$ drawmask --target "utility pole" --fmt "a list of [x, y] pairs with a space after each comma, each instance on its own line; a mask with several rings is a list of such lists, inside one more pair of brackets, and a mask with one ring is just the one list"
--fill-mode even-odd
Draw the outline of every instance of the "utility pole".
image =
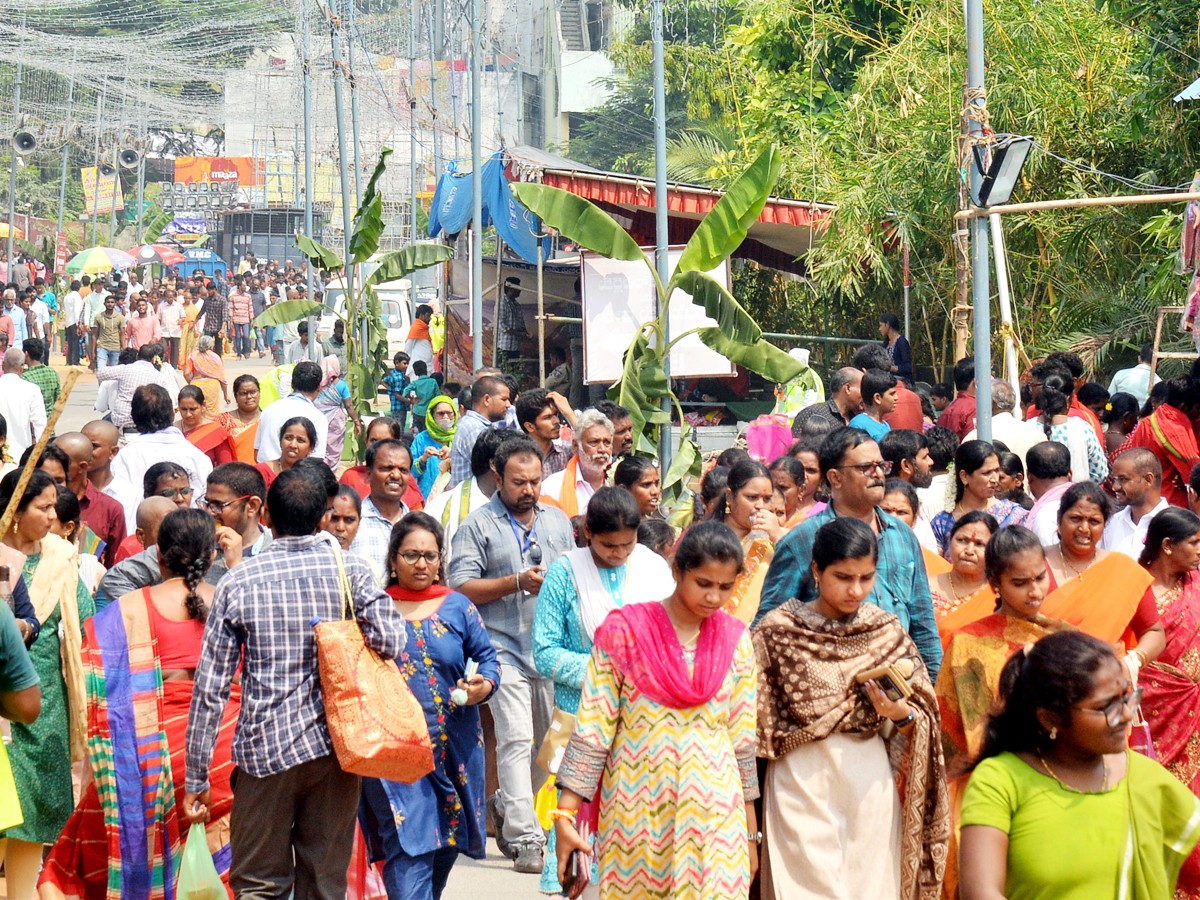
[[[139, 123], [139, 137], [141, 141], [141, 146], [136, 148], [138, 153], [137, 188], [136, 235], [138, 245], [142, 245], [144, 220], [143, 214], [145, 175], [145, 158], [148, 143], [145, 139], [148, 131], [145, 104], [140, 104]], [[149, 83], [147, 82], [147, 93], [149, 93]]]
[[[121, 142], [118, 131], [118, 135], [114, 141], [112, 166], [113, 170], [114, 187], [112, 199], [112, 208], [110, 213], [109, 246], [111, 247], [115, 239], [115, 230], [117, 214], [117, 200], [118, 196], [124, 197], [121, 191], [121, 182], [119, 156]], [[128, 101], [128, 76], [126, 76], [123, 87], [120, 123], [121, 127], [125, 126]]]
[[354, 183], [356, 206], [361, 205], [362, 195], [361, 181], [363, 172], [360, 160], [360, 142], [357, 82], [357, 74], [355, 64], [354, 44], [357, 39], [356, 18], [356, 0], [347, 0], [349, 33], [347, 41], [349, 81], [351, 104], [351, 114], [353, 145]]
[[[57, 225], [57, 232], [62, 233], [64, 225], [65, 199], [67, 179], [70, 141], [69, 139], [64, 141], [62, 156]], [[72, 122], [74, 84], [73, 73], [75, 69], [76, 55], [77, 50], [73, 47], [70, 73], [67, 106], [66, 124], [68, 136], [73, 129]]]
[[429, 14], [427, 33], [429, 40], [430, 85], [430, 108], [432, 120], [432, 138], [433, 174], [436, 190], [436, 182], [441, 172], [441, 153], [440, 130], [438, 116], [437, 71], [436, 67], [435, 44], [439, 36], [435, 35], [434, 11], [431, 7]]
[[[655, 262], [659, 279], [665, 287], [669, 279], [668, 238], [668, 197], [666, 179], [666, 128], [663, 0], [651, 0], [653, 65], [653, 94], [655, 149], [655, 207], [656, 235]], [[659, 450], [661, 470], [664, 477], [670, 466], [672, 451], [669, 435], [669, 425], [660, 430]], [[669, 314], [664, 319], [664, 343], [669, 342]], [[664, 359], [664, 369], [668, 382], [670, 377], [669, 352]], [[663, 399], [664, 410], [670, 415], [671, 407], [668, 399]], [[664, 303], [669, 302], [669, 297], [664, 299]]]
[[[991, 421], [991, 348], [988, 225], [984, 217], [971, 220], [972, 301], [974, 308], [974, 355], [976, 410], [976, 424], [979, 440], [990, 441], [992, 436]], [[967, 40], [967, 85], [969, 97], [970, 121], [969, 143], [984, 138], [984, 124], [986, 99], [984, 76], [984, 37], [982, 0], [964, 0], [965, 21]], [[983, 176], [974, 160], [973, 145], [967, 156], [973, 197], [977, 196]]]
[[497, 135], [500, 146], [504, 147], [504, 121], [502, 99], [502, 93], [500, 79], [500, 67], [498, 51], [494, 48], [493, 53], [493, 70], [495, 82], [497, 105]]
[[101, 88], [97, 108], [94, 142], [94, 164], [96, 169], [93, 196], [93, 206], [91, 220], [92, 242], [93, 247], [97, 244], [98, 211], [100, 187], [100, 174], [101, 130], [106, 96], [107, 82], [105, 81]]
[[[10, 136], [10, 168], [7, 248], [7, 260], [10, 267], [14, 257], [14, 251], [15, 209], [17, 155], [14, 137]], [[20, 121], [21, 95], [23, 76], [23, 65], [18, 59], [14, 95], [14, 132]]]
[[471, 0], [470, 7], [471, 55], [471, 131], [472, 181], [472, 224], [470, 238], [471, 276], [471, 323], [473, 342], [473, 371], [483, 366], [483, 284], [482, 261], [483, 214], [482, 210], [481, 87], [481, 63], [482, 47], [481, 32], [483, 15], [482, 0]]
[[[350, 203], [351, 194], [348, 169], [343, 82], [345, 78], [342, 56], [340, 22], [330, 13], [331, 44], [333, 60], [333, 79], [341, 188], [342, 214], [344, 235], [343, 248], [344, 269], [343, 280], [347, 310], [354, 295], [353, 275], [354, 271], [350, 251], [350, 242], [352, 229]], [[310, 334], [309, 346], [315, 362], [318, 343], [314, 332]]]
[[[302, 96], [304, 143], [303, 142], [305, 191], [304, 198], [304, 217], [305, 235], [315, 239], [313, 217], [313, 182], [312, 159], [313, 132], [312, 123], [312, 84], [310, 60], [310, 27], [307, 0], [301, 0], [298, 11], [302, 18]], [[314, 265], [310, 260], [306, 268], [306, 298], [313, 301], [313, 287]], [[311, 339], [316, 333], [318, 322], [317, 316], [309, 316], [308, 321], [310, 344], [315, 342]]]
[[[417, 106], [415, 76], [417, 13], [417, 0], [409, 0], [409, 37], [408, 41], [409, 83], [408, 97], [409, 103], [410, 156], [409, 161], [410, 187], [410, 229], [409, 244], [416, 241], [418, 225], [417, 214], [418, 193], [417, 178]], [[415, 317], [415, 291], [412, 291], [410, 301]]]

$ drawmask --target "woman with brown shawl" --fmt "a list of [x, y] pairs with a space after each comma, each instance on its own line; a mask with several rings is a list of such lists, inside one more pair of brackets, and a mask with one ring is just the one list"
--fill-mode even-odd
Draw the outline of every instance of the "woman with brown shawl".
[[[950, 825], [936, 699], [917, 649], [894, 616], [862, 601], [872, 592], [878, 555], [876, 538], [867, 525], [853, 518], [838, 518], [821, 527], [814, 540], [812, 572], [821, 594], [810, 604], [793, 600], [765, 616], [752, 637], [759, 667], [758, 754], [768, 760], [763, 796], [766, 843], [762, 862], [764, 899], [872, 897], [882, 900], [931, 900], [939, 896], [946, 860]], [[856, 676], [891, 665], [890, 674], [859, 684]]]

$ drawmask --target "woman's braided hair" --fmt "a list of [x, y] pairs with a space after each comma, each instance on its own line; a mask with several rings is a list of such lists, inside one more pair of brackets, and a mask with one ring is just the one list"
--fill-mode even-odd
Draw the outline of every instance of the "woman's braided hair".
[[163, 577], [182, 577], [187, 588], [186, 607], [190, 617], [199, 621], [206, 621], [208, 611], [197, 591], [211, 565], [216, 539], [214, 519], [208, 514], [197, 509], [180, 509], [170, 513], [163, 519], [158, 536], [158, 547]]

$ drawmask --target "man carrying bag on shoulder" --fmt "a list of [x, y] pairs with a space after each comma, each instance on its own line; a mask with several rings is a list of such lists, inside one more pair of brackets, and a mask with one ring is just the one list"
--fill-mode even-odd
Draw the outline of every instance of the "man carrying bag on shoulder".
[[[298, 467], [279, 476], [268, 491], [267, 511], [275, 540], [258, 555], [235, 568], [220, 583], [206, 624], [187, 730], [187, 771], [184, 815], [195, 821], [207, 819], [208, 771], [220, 719], [237, 666], [242, 663], [243, 706], [232, 746], [234, 763], [230, 886], [239, 898], [295, 897], [340, 900], [346, 896], [346, 879], [359, 797], [359, 778], [341, 770], [330, 739], [319, 673], [313, 622], [337, 620], [345, 615], [336, 548], [319, 530], [327, 500], [323, 480]], [[362, 559], [346, 555], [344, 565], [357, 620], [367, 646], [386, 659], [395, 659], [405, 647], [405, 623]]]

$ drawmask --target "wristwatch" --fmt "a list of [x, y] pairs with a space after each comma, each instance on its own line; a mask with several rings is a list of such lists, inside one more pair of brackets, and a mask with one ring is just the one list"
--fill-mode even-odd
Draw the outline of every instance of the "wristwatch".
[[761, 845], [763, 840], [763, 833], [761, 830], [756, 832], [747, 834], [748, 841], [749, 841], [757, 845]]
[[916, 717], [915, 715], [915, 711], [910, 708], [910, 711], [907, 717], [899, 720], [890, 720], [895, 727], [900, 728], [904, 727], [914, 722]]

